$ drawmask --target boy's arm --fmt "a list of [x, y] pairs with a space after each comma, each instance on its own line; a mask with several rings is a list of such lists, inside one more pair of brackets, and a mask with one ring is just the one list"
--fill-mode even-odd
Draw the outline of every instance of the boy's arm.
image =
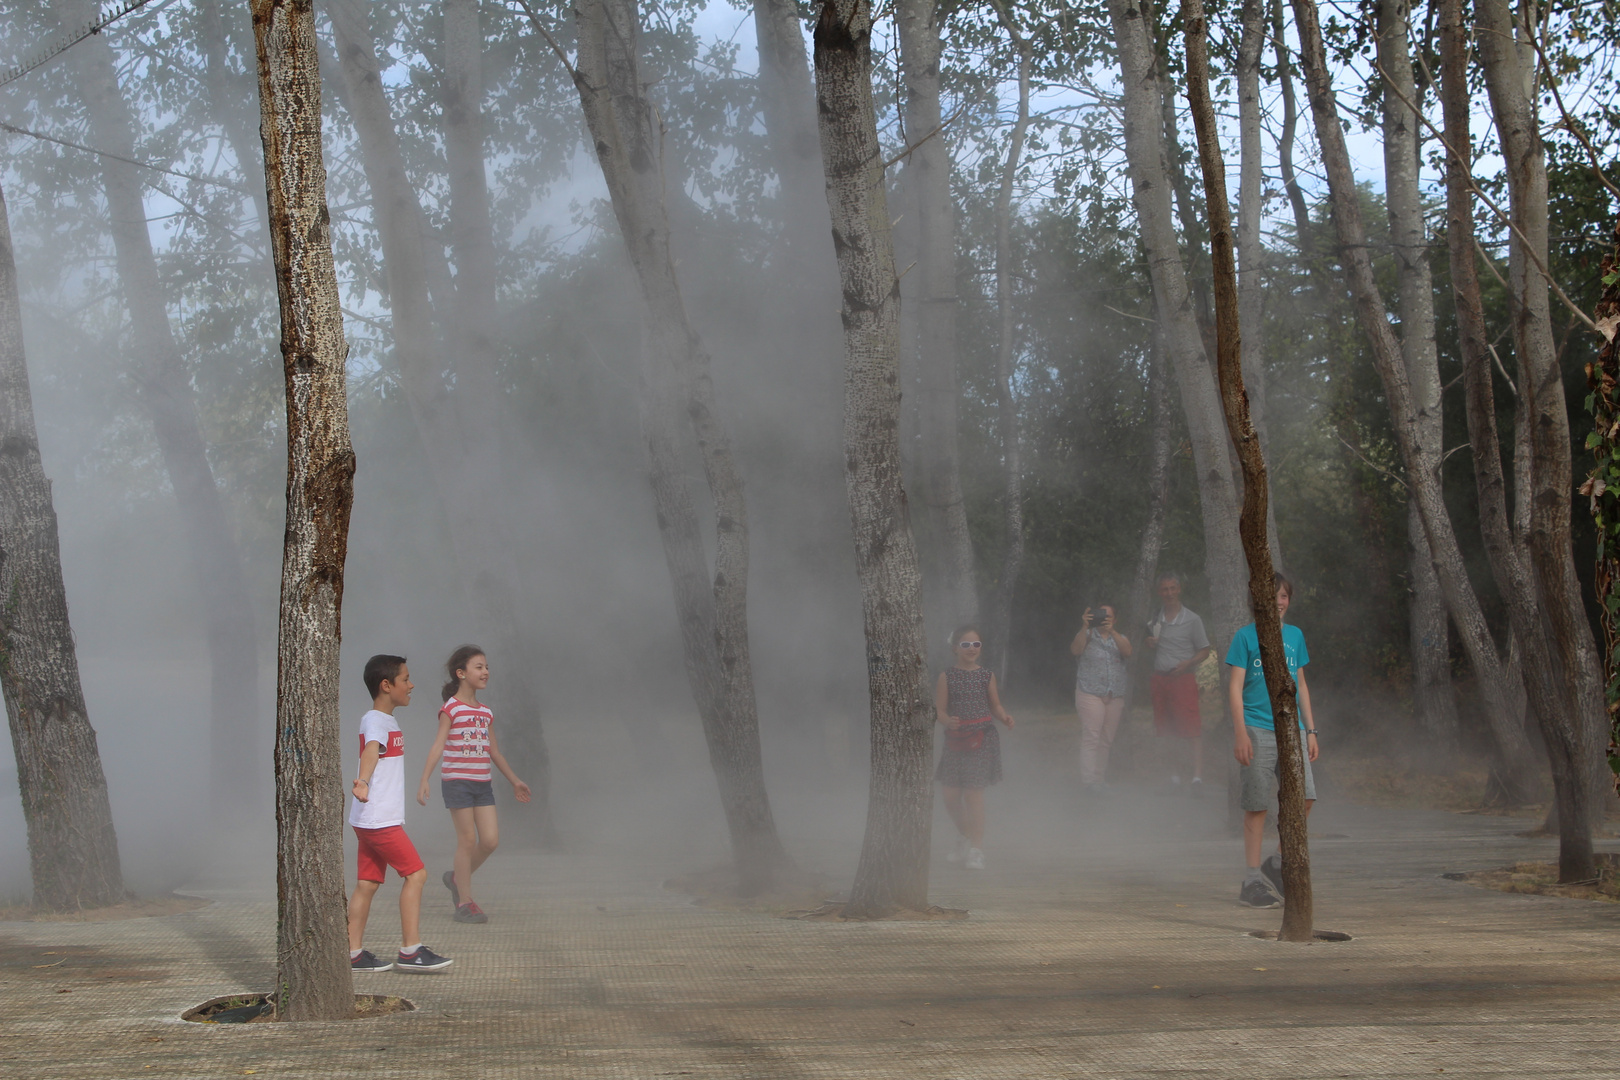
[[1295, 679], [1300, 710], [1305, 725], [1308, 760], [1313, 762], [1318, 758], [1319, 748], [1309, 692], [1305, 677], [1305, 668], [1302, 666], [1295, 671]]
[[1228, 688], [1227, 697], [1228, 708], [1234, 727], [1234, 755], [1241, 765], [1252, 764], [1253, 748], [1246, 729], [1242, 696], [1246, 670], [1237, 666], [1229, 664]]
[[519, 802], [529, 802], [532, 794], [528, 785], [519, 779], [509, 765], [503, 755], [499, 750], [494, 731], [492, 726], [489, 732], [489, 748], [492, 761], [505, 778], [512, 784], [515, 796]]
[[373, 774], [383, 748], [380, 742], [373, 740], [366, 742], [361, 754], [358, 774], [352, 785], [353, 796], [360, 802], [369, 802], [369, 781]]
[[439, 726], [434, 742], [425, 761], [417, 795], [418, 805], [426, 805], [429, 794], [429, 786], [431, 774], [442, 753], [448, 737], [451, 721], [449, 714], [441, 711], [439, 715]]

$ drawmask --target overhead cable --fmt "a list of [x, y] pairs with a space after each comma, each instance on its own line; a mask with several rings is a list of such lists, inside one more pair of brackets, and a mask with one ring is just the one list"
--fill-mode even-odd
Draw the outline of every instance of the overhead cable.
[[64, 36], [31, 57], [0, 71], [0, 87], [5, 86], [49, 62], [62, 53], [126, 15], [148, 5], [154, 0], [122, 0], [109, 12], [102, 15], [98, 4], [98, 17], [76, 30], [67, 32]]
[[0, 129], [13, 134], [29, 137], [100, 156], [149, 170], [239, 192], [250, 196], [255, 194], [247, 187], [212, 177], [175, 170], [43, 133], [19, 127], [0, 121]]

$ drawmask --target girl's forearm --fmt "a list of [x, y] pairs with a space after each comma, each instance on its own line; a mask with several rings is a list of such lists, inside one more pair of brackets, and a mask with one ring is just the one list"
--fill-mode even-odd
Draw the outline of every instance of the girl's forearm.
[[509, 765], [503, 755], [496, 751], [491, 751], [491, 759], [502, 775], [515, 787], [521, 782]]

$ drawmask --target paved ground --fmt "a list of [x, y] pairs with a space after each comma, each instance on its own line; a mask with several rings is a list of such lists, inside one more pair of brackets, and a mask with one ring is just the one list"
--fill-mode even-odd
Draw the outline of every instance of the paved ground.
[[[501, 850], [480, 881], [492, 922], [479, 928], [451, 923], [441, 890], [430, 884], [425, 940], [457, 961], [445, 976], [373, 975], [363, 988], [410, 996], [420, 1011], [386, 1019], [335, 1024], [216, 1027], [178, 1022], [180, 1011], [219, 993], [268, 988], [273, 972], [274, 898], [263, 875], [217, 872], [193, 885], [215, 903], [187, 915], [99, 924], [0, 923], [0, 1075], [10, 1078], [378, 1075], [424, 1077], [1195, 1077], [1620, 1076], [1613, 1029], [1617, 906], [1493, 893], [1440, 878], [1440, 873], [1551, 855], [1551, 842], [1515, 837], [1522, 820], [1325, 805], [1313, 823], [1319, 926], [1353, 933], [1352, 943], [1293, 945], [1254, 940], [1247, 931], [1277, 926], [1279, 914], [1236, 907], [1238, 845], [1225, 835], [1220, 799], [1178, 800], [1139, 790], [1117, 791], [1106, 807], [1086, 807], [1055, 790], [995, 793], [990, 870], [975, 874], [936, 862], [933, 899], [973, 911], [966, 923], [825, 924], [703, 909], [660, 885], [694, 858], [657, 827], [600, 829], [568, 855]], [[839, 842], [794, 841], [804, 865], [847, 867], [859, 836], [847, 812]], [[369, 942], [381, 953], [394, 932], [391, 884], [376, 907]]]

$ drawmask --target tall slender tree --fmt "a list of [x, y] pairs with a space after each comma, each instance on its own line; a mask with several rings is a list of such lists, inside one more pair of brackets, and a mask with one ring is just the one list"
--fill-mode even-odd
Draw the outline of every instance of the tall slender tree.
[[821, 0], [814, 36], [817, 101], [827, 195], [842, 286], [845, 339], [844, 443], [847, 485], [861, 585], [871, 707], [871, 769], [865, 838], [846, 914], [877, 918], [898, 908], [926, 907], [932, 790], [930, 769], [935, 713], [929, 690], [918, 570], [900, 464], [899, 291], [872, 88], [871, 65], [872, 14], [869, 0]]
[[[118, 276], [129, 315], [138, 399], [149, 419], [182, 517], [205, 615], [210, 671], [210, 786], [215, 802], [233, 805], [259, 774], [251, 765], [259, 681], [257, 641], [241, 557], [208, 456], [198, 417], [191, 377], [169, 319], [169, 301], [151, 239], [144, 199], [143, 170], [135, 164], [137, 120], [118, 83], [113, 49], [103, 34], [89, 37], [71, 51], [95, 146], [110, 152], [99, 156]], [[56, 0], [56, 11], [63, 26], [84, 26], [95, 19], [99, 7], [88, 0]]]
[[[1485, 713], [1501, 759], [1510, 767], [1532, 760], [1518, 702], [1523, 700], [1515, 670], [1503, 664], [1468, 576], [1438, 481], [1440, 446], [1423, 441], [1404, 358], [1373, 271], [1362, 212], [1328, 69], [1315, 0], [1293, 0], [1303, 65], [1316, 133], [1327, 175], [1331, 211], [1343, 270], [1361, 331], [1366, 338], [1385, 393], [1409, 488], [1417, 500], [1448, 604], [1480, 687]], [[1522, 772], [1505, 774], [1514, 801], [1529, 801], [1528, 776]]]
[[[1435, 331], [1433, 287], [1419, 178], [1422, 143], [1419, 117], [1415, 111], [1419, 101], [1410, 48], [1411, 16], [1409, 0], [1378, 0], [1376, 54], [1383, 83], [1382, 126], [1386, 200], [1397, 278], [1396, 310], [1400, 321], [1400, 344], [1412, 391], [1420, 444], [1440, 449], [1443, 435], [1442, 394]], [[1458, 723], [1450, 676], [1450, 639], [1447, 612], [1434, 557], [1416, 500], [1408, 498], [1408, 522], [1410, 582], [1409, 639], [1416, 718], [1427, 744], [1441, 757], [1450, 757], [1458, 746]], [[1426, 455], [1423, 466], [1440, 470], [1443, 453]]]
[[957, 212], [951, 189], [951, 155], [942, 104], [941, 56], [946, 6], [938, 0], [899, 0], [896, 11], [906, 136], [910, 142], [900, 182], [916, 245], [916, 276], [904, 287], [909, 303], [916, 306], [915, 340], [908, 343], [917, 405], [916, 486], [926, 512], [930, 580], [925, 591], [931, 640], [942, 640], [952, 625], [979, 617], [974, 554], [962, 486], [958, 442], [958, 357]]
[[338, 685], [344, 570], [356, 464], [348, 429], [345, 377], [347, 351], [334, 266], [322, 151], [321, 89], [312, 0], [252, 0], [271, 242], [278, 290], [288, 429], [286, 520], [279, 619], [277, 717], [275, 751], [278, 891], [277, 998], [279, 1018], [290, 1020], [342, 1019], [353, 1012], [353, 987], [348, 958], [342, 815], [345, 798]]
[[117, 841], [105, 777], [84, 700], [62, 573], [55, 511], [41, 459], [25, 356], [17, 273], [4, 195], [0, 192], [0, 449], [0, 593], [9, 599], [0, 609], [0, 678], [17, 765], [17, 776], [27, 834], [35, 906], [57, 911], [106, 906], [124, 898]]
[[1239, 508], [1224, 414], [1198, 322], [1178, 241], [1171, 204], [1172, 193], [1165, 148], [1158, 67], [1138, 0], [1108, 0], [1121, 65], [1126, 153], [1136, 211], [1152, 284], [1161, 342], [1175, 373], [1196, 468], [1205, 545], [1206, 572], [1211, 586], [1213, 636], [1218, 649], [1223, 651], [1233, 632], [1248, 621], [1247, 574], [1238, 533]]
[[[661, 533], [675, 591], [689, 678], [704, 727], [732, 839], [733, 853], [743, 892], [751, 895], [769, 887], [791, 865], [779, 840], [765, 787], [747, 621], [749, 558], [748, 513], [741, 478], [715, 398], [710, 356], [689, 318], [672, 254], [661, 127], [640, 72], [640, 12], [636, 0], [583, 0], [575, 9], [579, 49], [573, 76], [625, 248], [639, 284], [649, 345], [644, 422]], [[699, 590], [693, 584], [708, 577], [706, 559], [685, 487], [671, 414], [685, 414], [702, 460], [715, 515], [715, 556], [710, 588]]]
[[1261, 443], [1250, 418], [1243, 377], [1239, 288], [1234, 254], [1235, 242], [1215, 113], [1209, 92], [1208, 25], [1202, 0], [1183, 0], [1182, 11], [1186, 44], [1188, 93], [1196, 131], [1209, 220], [1219, 382], [1228, 427], [1243, 470], [1244, 492], [1240, 531], [1249, 572], [1250, 602], [1255, 621], [1261, 664], [1275, 720], [1279, 786], [1278, 824], [1286, 905], [1280, 939], [1309, 942], [1313, 936], [1313, 899], [1305, 805], [1303, 739], [1299, 729], [1295, 682], [1288, 669], [1267, 531], [1268, 478]]

